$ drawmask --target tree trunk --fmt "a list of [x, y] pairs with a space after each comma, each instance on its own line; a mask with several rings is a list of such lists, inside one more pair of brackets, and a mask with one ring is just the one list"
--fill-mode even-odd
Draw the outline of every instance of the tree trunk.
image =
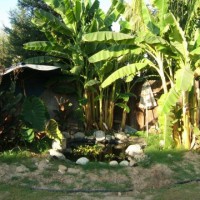
[[189, 107], [188, 102], [189, 104], [188, 97], [188, 92], [184, 92], [186, 91], [182, 92], [183, 100], [183, 114], [182, 112], [183, 118], [183, 126], [182, 141], [183, 147], [186, 149], [190, 149], [191, 143], [191, 129], [190, 120], [189, 111]]

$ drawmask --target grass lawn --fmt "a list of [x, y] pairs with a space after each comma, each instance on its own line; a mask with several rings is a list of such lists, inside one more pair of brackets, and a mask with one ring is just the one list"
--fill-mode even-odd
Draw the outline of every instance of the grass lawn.
[[[27, 152], [13, 153], [15, 152], [6, 152], [0, 155], [0, 199], [5, 200], [14, 200], [29, 199], [27, 200], [40, 199], [48, 200], [55, 199], [141, 199], [151, 200], [158, 199], [165, 200], [178, 199], [198, 199], [200, 194], [200, 182], [194, 180], [200, 177], [200, 155], [194, 152], [172, 151], [161, 151], [155, 152], [150, 149], [145, 152], [150, 158], [150, 162], [144, 163], [136, 167], [112, 167], [107, 164], [102, 164], [94, 162], [84, 166], [78, 166], [70, 162], [51, 159], [45, 155], [38, 155]], [[63, 174], [58, 172], [59, 165], [67, 166], [68, 170]], [[189, 180], [188, 184], [183, 182]]]

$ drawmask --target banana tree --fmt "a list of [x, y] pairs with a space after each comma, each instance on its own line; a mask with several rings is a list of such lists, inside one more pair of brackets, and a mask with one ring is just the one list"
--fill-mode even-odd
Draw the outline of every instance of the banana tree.
[[[138, 70], [143, 70], [147, 65], [154, 69], [160, 76], [165, 94], [168, 92], [166, 76], [170, 77], [171, 69], [167, 72], [165, 64], [165, 57], [171, 55], [176, 55], [169, 51], [168, 51], [170, 47], [169, 42], [165, 40], [164, 35], [167, 30], [164, 21], [165, 20], [163, 16], [167, 9], [167, 2], [161, 3], [158, 1], [155, 2], [159, 9], [158, 22], [157, 21], [143, 1], [140, 1], [140, 3], [134, 5], [140, 5], [142, 9], [138, 12], [138, 17], [140, 17], [140, 23], [143, 28], [140, 30], [134, 30], [129, 22], [123, 22], [120, 24], [132, 33], [135, 32], [134, 36], [127, 34], [107, 32], [102, 32], [92, 33], [84, 35], [84, 40], [90, 42], [94, 41], [99, 42], [105, 41], [110, 42], [115, 41], [116, 44], [110, 48], [105, 49], [97, 53], [88, 59], [91, 63], [103, 61], [108, 59], [112, 59], [117, 57], [119, 60], [123, 57], [130, 56], [136, 57], [140, 54], [140, 62], [143, 64], [139, 66], [139, 69], [137, 67], [139, 63], [133, 63], [132, 65], [123, 67], [112, 74], [101, 84], [102, 88], [106, 87], [112, 83], [117, 79], [132, 75], [136, 75]], [[141, 53], [148, 53], [148, 58], [141, 57]], [[124, 29], [122, 26], [122, 30]]]
[[[161, 111], [159, 120], [163, 125], [162, 129], [164, 133], [164, 139], [166, 139], [167, 135], [172, 133], [173, 129], [173, 122], [174, 120], [173, 109], [179, 98], [182, 95], [183, 132], [179, 138], [179, 143], [182, 143], [185, 148], [189, 149], [191, 138], [191, 125], [189, 121], [190, 115], [188, 108], [188, 93], [191, 89], [193, 85], [194, 75], [194, 69], [193, 64], [195, 55], [197, 66], [199, 53], [199, 37], [197, 33], [192, 35], [196, 35], [196, 41], [188, 41], [183, 30], [181, 28], [179, 23], [172, 13], [168, 12], [168, 5], [169, 1], [161, 1], [155, 0], [154, 2], [155, 10], [150, 10], [141, 1], [142, 8], [141, 13], [141, 17], [143, 21], [143, 27], [147, 31], [137, 32], [136, 40], [128, 38], [128, 34], [123, 36], [123, 43], [126, 43], [126, 47], [120, 48], [118, 45], [118, 51], [109, 49], [107, 52], [106, 59], [121, 56], [129, 53], [133, 50], [130, 47], [131, 44], [141, 48], [144, 51], [148, 53], [148, 59], [146, 59], [149, 66], [157, 71], [162, 81], [164, 94], [160, 101]], [[102, 83], [102, 87], [106, 87], [118, 79], [127, 76], [131, 74], [135, 74], [137, 68], [134, 64], [134, 68], [130, 71], [128, 66], [118, 70], [112, 74]], [[102, 35], [108, 35], [108, 33], [100, 32], [98, 33], [88, 34], [84, 36], [86, 41], [102, 41], [98, 37], [104, 38]], [[89, 60], [94, 62], [95, 57], [97, 62], [104, 59], [103, 53], [107, 50], [103, 50], [90, 58]], [[192, 12], [196, 12], [200, 4], [197, 0], [195, 5], [194, 3]], [[129, 23], [121, 23], [126, 25], [125, 29], [132, 29]], [[117, 36], [111, 38], [119, 43], [122, 38], [118, 39]], [[167, 81], [170, 81], [170, 87], [172, 87], [168, 93]], [[94, 39], [91, 35], [95, 35]], [[108, 41], [106, 37], [104, 37], [106, 41]], [[139, 70], [143, 70], [142, 66]], [[167, 110], [163, 109], [167, 106]], [[173, 65], [174, 62], [177, 65]], [[175, 138], [178, 138], [176, 134]], [[181, 136], [182, 140], [180, 141]]]
[[[105, 47], [105, 45], [100, 45], [96, 43], [87, 44], [82, 41], [82, 35], [86, 33], [102, 30], [109, 30], [113, 22], [118, 20], [119, 17], [124, 8], [121, 2], [113, 0], [111, 6], [106, 15], [99, 7], [99, 0], [92, 1], [90, 0], [85, 1], [81, 0], [44, 0], [44, 2], [54, 10], [59, 15], [56, 16], [43, 10], [35, 10], [35, 17], [32, 22], [42, 30], [45, 34], [48, 40], [49, 41], [39, 41], [26, 43], [24, 47], [29, 50], [35, 50], [44, 52], [47, 57], [46, 62], [49, 60], [55, 64], [60, 66], [64, 73], [73, 75], [76, 79], [74, 83], [77, 91], [78, 97], [85, 101], [80, 101], [82, 106], [85, 114], [85, 120], [86, 128], [89, 129], [92, 127], [94, 122], [96, 122], [94, 108], [96, 105], [95, 96], [103, 97], [96, 89], [96, 85], [98, 85], [96, 68], [94, 65], [88, 62], [88, 57], [98, 51]], [[44, 57], [40, 57], [43, 59], [34, 58], [34, 60], [41, 61], [45, 61]]]

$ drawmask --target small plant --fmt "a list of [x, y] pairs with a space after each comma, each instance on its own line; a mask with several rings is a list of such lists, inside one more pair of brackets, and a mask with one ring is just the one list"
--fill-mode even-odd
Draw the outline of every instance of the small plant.
[[111, 153], [107, 154], [104, 155], [106, 156], [104, 156], [106, 160], [110, 161], [116, 157], [115, 154]]
[[64, 138], [61, 132], [58, 127], [58, 123], [53, 119], [49, 120], [47, 110], [43, 102], [40, 98], [36, 97], [29, 97], [27, 98], [26, 98], [24, 103], [22, 107], [22, 125], [20, 131], [20, 135], [23, 142], [30, 147], [34, 147], [34, 150], [41, 152], [45, 151], [49, 146], [49, 142], [48, 138], [51, 139], [55, 139], [60, 141]]
[[55, 113], [55, 117], [59, 124], [59, 126], [61, 130], [65, 130], [68, 129], [68, 120], [69, 118], [72, 114], [72, 108], [73, 104], [68, 100], [70, 99], [66, 99], [63, 97], [57, 98], [59, 97], [55, 97], [57, 102], [58, 106], [59, 109], [54, 111]]
[[80, 155], [88, 157], [95, 160], [96, 162], [99, 155], [100, 157], [100, 155], [103, 151], [103, 148], [105, 148], [101, 146], [96, 144], [96, 145], [91, 146], [89, 145], [82, 146], [82, 145], [78, 147], [79, 148], [73, 150], [73, 153], [76, 155]]

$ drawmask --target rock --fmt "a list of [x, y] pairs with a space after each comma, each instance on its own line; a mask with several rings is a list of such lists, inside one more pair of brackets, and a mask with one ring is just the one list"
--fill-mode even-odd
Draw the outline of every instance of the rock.
[[124, 129], [125, 133], [128, 133], [131, 134], [129, 133], [133, 134], [137, 132], [138, 131], [130, 126], [126, 125], [125, 127], [125, 131]]
[[124, 150], [126, 148], [126, 144], [124, 143], [120, 143], [122, 144], [118, 144], [113, 147], [116, 149], [120, 149]]
[[128, 158], [129, 162], [129, 166], [132, 166], [130, 167], [135, 166], [137, 165], [136, 159], [135, 161], [134, 159], [130, 157]]
[[67, 172], [67, 167], [63, 165], [59, 165], [58, 168], [58, 172], [62, 173], [60, 174], [65, 174], [66, 170]]
[[85, 157], [83, 157], [79, 158], [76, 162], [76, 164], [82, 165], [86, 165], [89, 161], [90, 160]]
[[85, 134], [82, 132], [78, 132], [74, 134], [74, 139], [81, 139], [85, 138]]
[[120, 162], [119, 165], [122, 166], [126, 167], [129, 166], [129, 162], [126, 160], [124, 160]]
[[48, 160], [42, 160], [38, 163], [37, 161], [35, 164], [41, 172], [43, 169], [44, 171], [45, 167], [46, 169], [49, 164], [47, 161]]
[[18, 173], [22, 173], [29, 172], [29, 170], [26, 166], [22, 165], [21, 165], [17, 167], [16, 168], [16, 172]]
[[58, 151], [54, 149], [50, 149], [49, 152], [51, 157], [55, 157], [61, 160], [66, 160], [65, 156], [61, 153]]
[[94, 136], [97, 142], [101, 142], [105, 140], [105, 132], [100, 130], [94, 132]]
[[106, 135], [106, 139], [107, 141], [111, 141], [112, 140], [112, 136], [110, 135]]
[[71, 174], [80, 174], [81, 172], [81, 170], [76, 168], [68, 168], [67, 172]]
[[129, 156], [133, 157], [138, 154], [142, 154], [143, 152], [143, 151], [140, 145], [138, 144], [134, 144], [136, 145], [129, 145], [125, 151], [125, 153]]
[[69, 139], [71, 138], [71, 136], [69, 132], [63, 131], [62, 134], [64, 137], [64, 138]]
[[52, 149], [57, 150], [62, 150], [62, 146], [60, 141], [59, 140], [55, 140], [55, 138], [52, 142]]
[[128, 137], [127, 136], [124, 132], [118, 132], [120, 133], [115, 133], [114, 135], [116, 139], [123, 141], [127, 141]]
[[109, 163], [110, 166], [117, 166], [118, 164], [119, 163], [115, 160], [111, 161]]

